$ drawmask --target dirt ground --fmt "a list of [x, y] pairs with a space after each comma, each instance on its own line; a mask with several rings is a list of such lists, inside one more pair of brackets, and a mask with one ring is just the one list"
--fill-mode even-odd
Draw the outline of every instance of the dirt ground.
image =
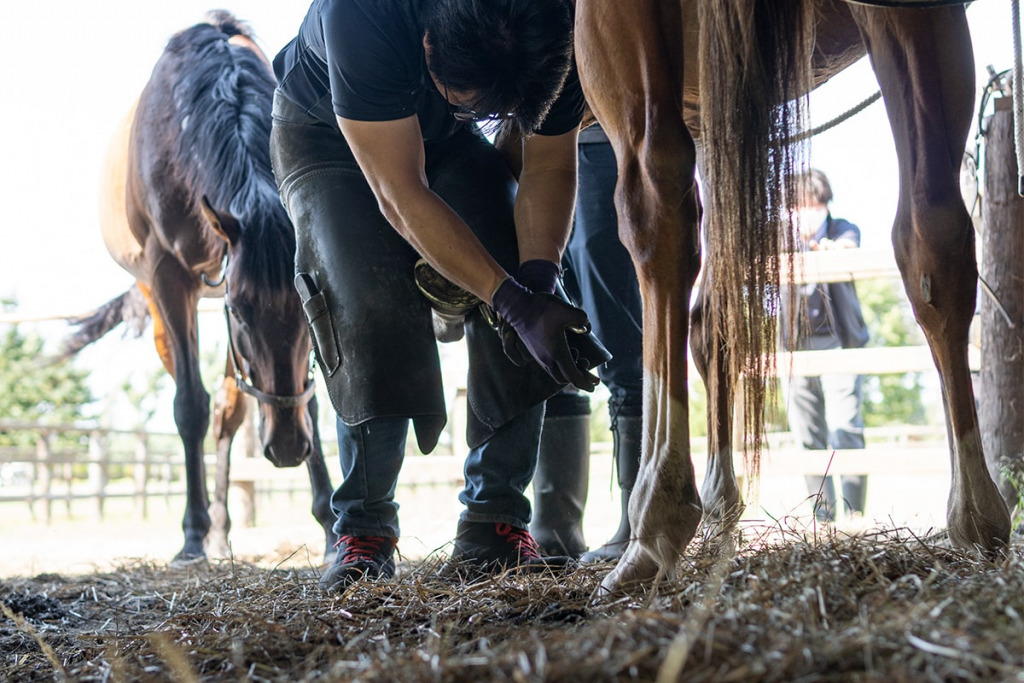
[[[256, 526], [231, 531], [233, 557], [177, 567], [167, 563], [180, 544], [181, 498], [150, 500], [148, 520], [139, 518], [127, 500], [109, 504], [105, 521], [96, 521], [89, 503], [54, 507], [51, 524], [33, 521], [25, 505], [4, 505], [0, 519], [0, 669], [0, 681], [27, 681], [617, 681], [621, 680], [754, 681], [1024, 681], [1024, 547], [1018, 538], [1006, 556], [986, 560], [955, 550], [935, 530], [943, 525], [948, 477], [871, 476], [865, 517], [822, 528], [814, 525], [803, 479], [765, 474], [740, 523], [731, 532], [705, 526], [676, 568], [677, 576], [625, 595], [605, 595], [598, 587], [609, 566], [582, 566], [560, 574], [465, 577], [445, 564], [460, 507], [455, 486], [399, 488], [403, 529], [397, 579], [359, 584], [340, 594], [326, 595], [318, 587], [323, 539], [309, 512], [306, 492], [258, 499]], [[606, 538], [619, 521], [618, 491], [610, 485], [611, 463], [608, 454], [594, 455], [585, 530], [592, 546]]]
[[671, 577], [624, 595], [604, 595], [598, 587], [607, 566], [586, 566], [555, 574], [464, 576], [444, 564], [443, 556], [401, 562], [395, 580], [359, 583], [340, 593], [326, 596], [317, 585], [318, 572], [307, 559], [275, 552], [252, 561], [223, 560], [173, 567], [161, 562], [127, 562], [108, 570], [77, 575], [46, 573], [0, 581], [0, 680], [9, 681], [495, 681], [1024, 681], [1024, 550], [1019, 541], [1002, 557], [984, 560], [950, 548], [941, 537], [922, 538], [906, 529], [850, 535], [833, 529], [809, 530], [792, 517], [767, 528], [750, 521], [727, 533], [705, 526]]

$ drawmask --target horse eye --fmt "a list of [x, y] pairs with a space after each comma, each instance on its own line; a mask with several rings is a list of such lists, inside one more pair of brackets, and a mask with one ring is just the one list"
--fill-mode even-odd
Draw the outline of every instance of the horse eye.
[[230, 306], [228, 310], [231, 316], [238, 326], [243, 330], [248, 330], [250, 326], [246, 318], [238, 308], [234, 306]]

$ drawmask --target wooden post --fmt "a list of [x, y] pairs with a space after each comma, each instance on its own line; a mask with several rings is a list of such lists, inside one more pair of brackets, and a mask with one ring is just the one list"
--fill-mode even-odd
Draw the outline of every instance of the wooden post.
[[[242, 397], [247, 401], [246, 408], [246, 414], [240, 429], [244, 457], [249, 459], [257, 457], [258, 436], [255, 422], [259, 407], [255, 400], [248, 397]], [[238, 492], [243, 526], [247, 528], [256, 527], [256, 489], [254, 481], [239, 481], [236, 485]]]
[[139, 430], [136, 435], [133, 469], [134, 497], [136, 512], [143, 520], [148, 519], [148, 508], [147, 491], [149, 468], [149, 446], [146, 431]]
[[979, 420], [988, 467], [1011, 511], [1024, 492], [1017, 493], [1005, 475], [1010, 470], [1020, 486], [1024, 483], [1024, 200], [1017, 195], [1018, 172], [1014, 151], [1013, 119], [1011, 97], [994, 99], [994, 112], [989, 119], [985, 150], [982, 252], [980, 274], [1004, 310], [984, 291], [978, 292], [981, 299], [981, 344], [982, 358]]
[[104, 516], [105, 490], [109, 480], [109, 446], [106, 436], [103, 431], [95, 430], [89, 434], [89, 462], [88, 467], [90, 487], [96, 500], [94, 512], [97, 520], [102, 520]]
[[64, 499], [66, 516], [70, 519], [73, 517], [73, 506], [75, 491], [74, 492], [75, 475], [73, 463], [65, 457], [59, 457], [58, 470], [59, 474], [57, 479], [64, 483]]
[[[52, 515], [52, 493], [51, 495], [53, 472], [51, 434], [46, 430], [41, 430], [38, 435], [37, 442], [35, 479], [39, 487], [39, 492], [35, 497], [43, 499], [44, 511], [44, 519], [47, 524], [51, 523]], [[33, 507], [33, 517], [35, 517], [35, 512]]]
[[466, 441], [466, 436], [468, 417], [468, 390], [464, 387], [457, 387], [454, 402], [451, 412], [451, 453], [461, 461], [467, 457], [469, 451]]

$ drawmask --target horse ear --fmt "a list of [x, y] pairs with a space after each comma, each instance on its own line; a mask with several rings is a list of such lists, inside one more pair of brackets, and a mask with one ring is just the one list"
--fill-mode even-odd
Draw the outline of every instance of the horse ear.
[[240, 228], [236, 219], [228, 214], [220, 214], [213, 209], [207, 197], [204, 194], [201, 199], [200, 208], [203, 216], [212, 230], [226, 242], [232, 246], [236, 244], [240, 237]]

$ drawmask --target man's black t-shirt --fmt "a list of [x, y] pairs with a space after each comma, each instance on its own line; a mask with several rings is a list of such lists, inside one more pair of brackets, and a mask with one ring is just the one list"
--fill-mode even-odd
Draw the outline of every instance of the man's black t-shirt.
[[[424, 29], [420, 20], [421, 8], [430, 0], [314, 0], [295, 38], [275, 57], [274, 68], [282, 94], [312, 115], [333, 126], [336, 116], [359, 121], [381, 121], [396, 120], [417, 114], [425, 142], [447, 137], [460, 126], [450, 114], [447, 101], [437, 90], [427, 70], [423, 42]], [[547, 135], [561, 134], [578, 125], [582, 117], [583, 98], [574, 68], [563, 89], [538, 132]]]

